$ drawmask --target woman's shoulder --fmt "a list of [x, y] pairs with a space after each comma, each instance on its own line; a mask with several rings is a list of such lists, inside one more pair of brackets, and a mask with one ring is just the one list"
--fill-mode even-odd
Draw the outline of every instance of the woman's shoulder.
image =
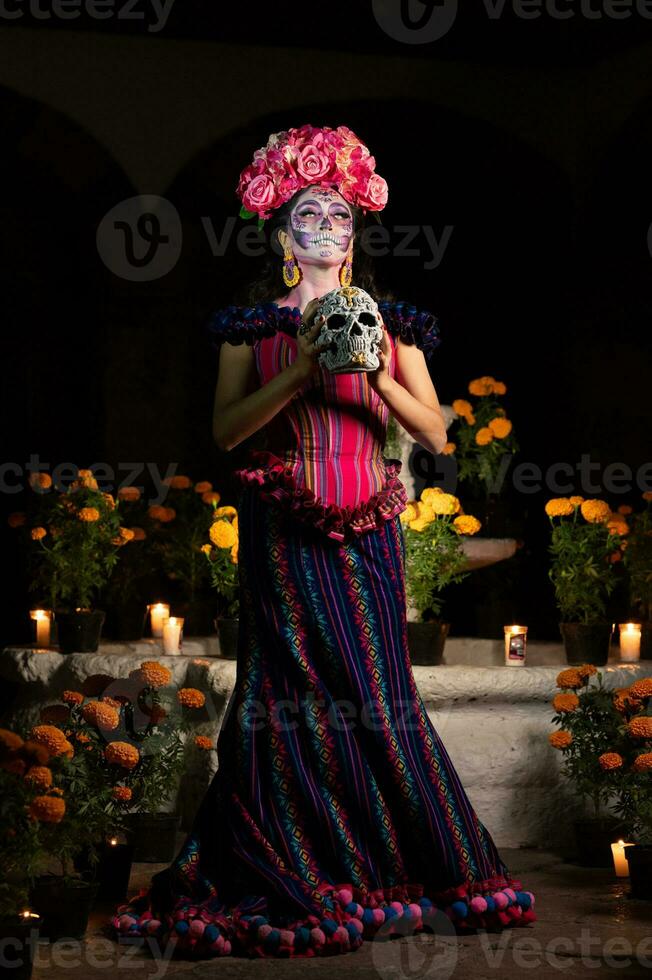
[[394, 300], [384, 299], [378, 301], [378, 307], [387, 331], [395, 338], [399, 338], [405, 343], [416, 346], [423, 351], [426, 356], [430, 356], [441, 343], [440, 319], [431, 312], [419, 309], [416, 305], [403, 300]]
[[280, 306], [272, 302], [264, 302], [253, 306], [239, 305], [231, 305], [212, 311], [206, 322], [206, 330], [215, 349], [225, 342], [238, 345], [244, 343], [251, 345], [256, 341], [274, 335], [279, 329], [295, 337], [301, 321], [301, 312], [298, 307]]

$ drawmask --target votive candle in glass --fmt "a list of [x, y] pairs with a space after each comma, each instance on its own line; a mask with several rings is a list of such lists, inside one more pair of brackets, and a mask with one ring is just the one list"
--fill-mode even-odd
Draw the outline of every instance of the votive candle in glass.
[[505, 665], [510, 666], [522, 666], [525, 662], [527, 633], [528, 627], [519, 625], [504, 626], [505, 642]]
[[638, 661], [640, 657], [641, 629], [641, 625], [637, 623], [625, 623], [619, 624], [620, 636], [620, 660], [629, 662]]
[[41, 649], [50, 647], [51, 627], [52, 611], [43, 609], [30, 610], [30, 618], [36, 622], [36, 646]]
[[625, 877], [629, 876], [629, 868], [627, 859], [625, 853], [625, 848], [632, 845], [622, 840], [611, 844], [612, 855], [614, 866], [614, 871], [617, 877]]
[[163, 623], [162, 633], [163, 643], [163, 652], [167, 655], [175, 655], [180, 652], [182, 637], [182, 632], [184, 617], [168, 617]]
[[163, 623], [165, 619], [169, 617], [170, 608], [169, 604], [163, 603], [155, 603], [148, 606], [150, 617], [152, 637], [161, 638], [163, 635]]

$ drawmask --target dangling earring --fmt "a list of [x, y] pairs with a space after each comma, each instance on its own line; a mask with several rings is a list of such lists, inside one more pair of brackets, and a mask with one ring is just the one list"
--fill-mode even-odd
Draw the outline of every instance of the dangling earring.
[[283, 276], [283, 281], [288, 288], [295, 286], [303, 279], [302, 272], [297, 262], [289, 242], [286, 242], [284, 249]]
[[352, 250], [350, 246], [344, 261], [339, 270], [339, 279], [341, 286], [350, 286], [352, 279]]

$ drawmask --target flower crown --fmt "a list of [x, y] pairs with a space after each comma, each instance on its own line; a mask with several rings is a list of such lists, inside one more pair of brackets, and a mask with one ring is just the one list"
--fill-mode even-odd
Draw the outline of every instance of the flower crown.
[[347, 127], [315, 127], [307, 124], [299, 128], [293, 128], [270, 135], [266, 146], [255, 151], [253, 161], [241, 173], [236, 190], [241, 203], [240, 216], [246, 219], [258, 215], [259, 229], [272, 212], [287, 201], [299, 190], [314, 185], [335, 187], [348, 202], [361, 208], [364, 212], [381, 210], [387, 202], [388, 190], [386, 180], [374, 172], [375, 160], [363, 142]]

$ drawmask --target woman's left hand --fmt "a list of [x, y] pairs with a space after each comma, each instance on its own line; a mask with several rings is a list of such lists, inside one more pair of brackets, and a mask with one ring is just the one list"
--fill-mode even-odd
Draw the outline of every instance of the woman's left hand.
[[380, 344], [380, 348], [378, 352], [379, 366], [376, 370], [366, 372], [369, 385], [378, 393], [386, 386], [387, 382], [391, 380], [390, 367], [392, 355], [392, 350], [387, 331], [383, 324], [383, 335]]

